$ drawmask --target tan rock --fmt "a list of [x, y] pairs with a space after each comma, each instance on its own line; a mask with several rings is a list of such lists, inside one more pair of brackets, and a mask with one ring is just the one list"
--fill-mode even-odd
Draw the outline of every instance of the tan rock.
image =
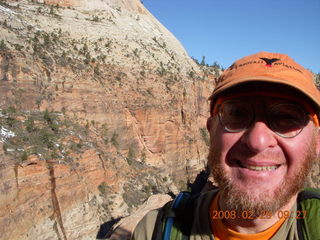
[[142, 205], [134, 212], [129, 216], [122, 219], [114, 226], [114, 230], [111, 235], [108, 239], [113, 240], [123, 240], [130, 239], [132, 233], [135, 227], [138, 223], [144, 216], [145, 214], [154, 209], [160, 208], [161, 207], [172, 199], [169, 195], [159, 194], [155, 195], [153, 195]]

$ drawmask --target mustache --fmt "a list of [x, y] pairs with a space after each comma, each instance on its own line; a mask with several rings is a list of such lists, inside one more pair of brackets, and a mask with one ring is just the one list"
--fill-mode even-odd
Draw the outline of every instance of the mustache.
[[278, 148], [276, 149], [271, 148], [266, 150], [267, 151], [262, 151], [256, 152], [252, 150], [248, 147], [243, 146], [243, 144], [236, 144], [229, 150], [228, 154], [230, 157], [234, 157], [251, 158], [262, 160], [262, 159], [275, 158], [280, 158], [284, 159], [285, 157], [283, 153]]
[[240, 162], [249, 160], [255, 162], [269, 162], [273, 164], [282, 164], [286, 162], [286, 157], [281, 153], [273, 151], [267, 151], [258, 153], [254, 153], [246, 151], [231, 151], [227, 154], [226, 159], [226, 163], [230, 166], [234, 165], [236, 161], [240, 161]]
[[[244, 161], [248, 160], [258, 162], [263, 162], [270, 161], [270, 163], [277, 164], [282, 164], [286, 162], [286, 157], [282, 152], [275, 150], [270, 149], [267, 151], [260, 152], [258, 153], [254, 152], [247, 148], [234, 146], [236, 147], [231, 148], [225, 157], [225, 164], [226, 164], [231, 167], [235, 167], [238, 166], [236, 161]], [[209, 150], [208, 161], [210, 167], [216, 166], [216, 164], [220, 164], [218, 158], [221, 154], [221, 153], [218, 149], [211, 145]]]

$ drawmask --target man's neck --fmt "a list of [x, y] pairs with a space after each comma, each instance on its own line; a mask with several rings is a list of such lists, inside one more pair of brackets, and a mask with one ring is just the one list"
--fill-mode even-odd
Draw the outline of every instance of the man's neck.
[[[291, 198], [287, 204], [280, 209], [274, 214], [270, 217], [266, 216], [261, 216], [257, 218], [251, 219], [247, 219], [250, 217], [245, 215], [249, 214], [249, 211], [245, 213], [237, 213], [237, 218], [233, 219], [229, 218], [227, 219], [223, 219], [223, 221], [227, 226], [228, 227], [240, 233], [249, 234], [253, 234], [261, 232], [269, 228], [279, 221], [279, 216], [284, 215], [282, 214], [278, 214], [279, 212], [284, 213], [284, 211], [289, 211], [287, 212], [291, 213], [291, 210], [295, 203], [297, 199], [297, 195], [296, 195]], [[232, 209], [228, 209], [225, 205], [224, 203], [225, 203], [224, 199], [220, 198], [219, 204], [219, 208], [223, 211], [232, 211]]]

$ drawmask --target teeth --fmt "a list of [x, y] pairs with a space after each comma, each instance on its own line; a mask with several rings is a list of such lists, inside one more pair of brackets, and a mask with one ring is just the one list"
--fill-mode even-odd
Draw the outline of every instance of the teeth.
[[258, 171], [270, 171], [274, 170], [278, 168], [278, 166], [253, 166], [241, 164], [244, 165], [242, 166], [251, 170]]

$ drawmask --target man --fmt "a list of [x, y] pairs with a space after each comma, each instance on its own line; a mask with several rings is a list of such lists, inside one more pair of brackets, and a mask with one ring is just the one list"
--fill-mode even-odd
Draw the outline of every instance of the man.
[[[210, 98], [211, 104], [210, 111], [211, 115], [207, 123], [207, 127], [210, 134], [210, 149], [208, 163], [219, 189], [204, 193], [196, 199], [194, 208], [185, 208], [185, 211], [193, 211], [188, 239], [257, 239], [261, 240], [268, 239], [278, 240], [283, 239], [301, 239], [301, 235], [312, 234], [308, 239], [318, 239], [312, 237], [320, 227], [320, 221], [315, 222], [311, 217], [316, 210], [320, 218], [319, 206], [312, 208], [312, 214], [306, 210], [300, 208], [301, 197], [297, 195], [302, 189], [312, 166], [317, 160], [320, 148], [319, 119], [320, 94], [313, 81], [312, 74], [286, 55], [274, 53], [261, 52], [244, 58], [237, 61], [225, 71], [219, 78], [215, 89]], [[150, 212], [138, 225], [131, 239], [139, 240], [150, 239], [167, 239], [162, 237], [167, 230], [162, 221], [166, 207]], [[301, 233], [298, 221], [309, 217], [308, 221], [314, 224], [309, 233]], [[180, 220], [179, 224], [172, 228], [183, 233], [184, 220]], [[161, 234], [155, 235], [154, 229], [159, 229], [160, 224]], [[311, 205], [318, 204], [320, 200], [313, 199]], [[178, 237], [174, 239], [183, 239]]]

